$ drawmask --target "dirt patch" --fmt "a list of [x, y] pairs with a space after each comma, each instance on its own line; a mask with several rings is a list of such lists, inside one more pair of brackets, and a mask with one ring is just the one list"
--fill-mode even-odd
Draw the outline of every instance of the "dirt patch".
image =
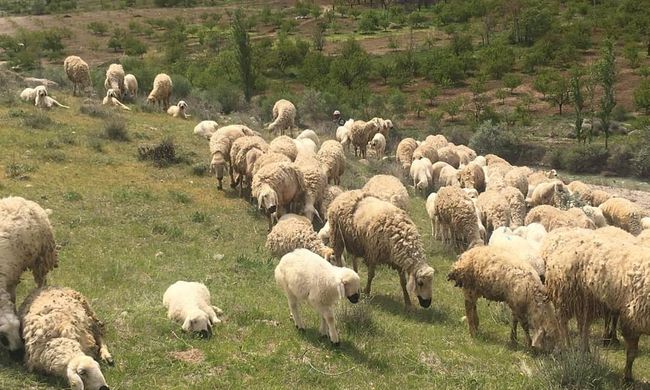
[[650, 213], [650, 192], [643, 191], [639, 190], [634, 190], [623, 188], [607, 186], [597, 185], [592, 185], [593, 188], [602, 190], [607, 192], [627, 199], [635, 203], [640, 207]]
[[203, 352], [195, 348], [183, 351], [178, 351], [170, 352], [169, 355], [174, 359], [189, 363], [195, 364], [199, 364], [205, 360], [205, 356]]

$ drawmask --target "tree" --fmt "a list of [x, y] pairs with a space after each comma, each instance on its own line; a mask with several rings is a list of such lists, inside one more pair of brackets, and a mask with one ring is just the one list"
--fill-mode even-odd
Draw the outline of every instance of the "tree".
[[98, 21], [93, 21], [95, 22], [90, 22], [87, 26], [87, 27], [91, 32], [94, 35], [102, 36], [106, 34], [108, 31], [108, 25], [105, 23]]
[[585, 142], [586, 138], [582, 131], [582, 125], [584, 117], [583, 111], [585, 107], [585, 102], [583, 90], [583, 82], [584, 70], [576, 67], [572, 72], [570, 80], [570, 85], [571, 99], [574, 105], [575, 119], [576, 139], [580, 142]]
[[371, 64], [370, 58], [356, 40], [349, 38], [343, 45], [341, 55], [336, 57], [332, 62], [330, 69], [330, 74], [333, 80], [344, 85], [351, 90], [355, 84], [359, 83], [365, 85], [367, 81]]
[[634, 69], [638, 68], [640, 64], [640, 54], [638, 48], [634, 42], [629, 42], [625, 44], [624, 51], [624, 56], [627, 61], [629, 66]]
[[606, 39], [601, 53], [601, 57], [596, 67], [598, 78], [603, 94], [600, 100], [600, 104], [598, 116], [601, 121], [605, 135], [605, 148], [608, 149], [609, 128], [611, 120], [611, 115], [612, 111], [616, 105], [615, 91], [616, 73], [616, 69], [614, 47], [614, 42], [610, 39]]
[[500, 88], [495, 92], [495, 96], [496, 98], [501, 100], [501, 105], [505, 104], [505, 99], [508, 95], [506, 94], [508, 94], [506, 90], [502, 88]]
[[552, 80], [552, 73], [549, 71], [540, 72], [533, 82], [533, 88], [542, 94], [545, 101], [549, 92]]
[[451, 121], [455, 121], [455, 116], [459, 113], [463, 103], [462, 99], [460, 97], [456, 97], [447, 101], [443, 106], [444, 111], [448, 113]]
[[521, 85], [522, 81], [521, 77], [517, 75], [513, 74], [507, 74], [503, 76], [503, 82], [505, 87], [510, 89], [510, 93], [512, 94], [514, 89], [520, 85]]
[[420, 90], [420, 94], [423, 99], [428, 101], [429, 105], [432, 106], [435, 104], [435, 98], [439, 95], [440, 91], [440, 88], [436, 85], [435, 84], [431, 86], [431, 87]]
[[634, 90], [634, 98], [635, 106], [639, 109], [644, 111], [646, 115], [650, 115], [650, 80], [646, 79], [640, 82], [639, 87]]
[[482, 69], [483, 73], [489, 74], [495, 79], [500, 79], [503, 75], [511, 70], [515, 60], [515, 55], [513, 50], [511, 47], [504, 44], [494, 44], [481, 51], [480, 59], [482, 63]]
[[327, 25], [322, 22], [318, 22], [314, 28], [312, 35], [312, 40], [314, 49], [318, 51], [322, 51], [324, 47], [325, 41], [325, 32]]
[[377, 61], [374, 66], [376, 74], [383, 80], [383, 84], [386, 85], [389, 77], [394, 73], [395, 67], [394, 62], [389, 60], [383, 61]]
[[250, 102], [253, 93], [255, 82], [255, 77], [253, 68], [252, 51], [249, 36], [247, 31], [245, 18], [241, 9], [239, 9], [234, 12], [231, 24], [232, 35], [235, 46], [235, 52], [236, 60], [239, 66], [239, 71], [244, 95], [246, 102]]
[[548, 96], [552, 103], [559, 108], [559, 114], [562, 115], [562, 109], [563, 105], [569, 102], [571, 97], [568, 80], [564, 77], [558, 72], [554, 72], [551, 76], [551, 81], [549, 87]]

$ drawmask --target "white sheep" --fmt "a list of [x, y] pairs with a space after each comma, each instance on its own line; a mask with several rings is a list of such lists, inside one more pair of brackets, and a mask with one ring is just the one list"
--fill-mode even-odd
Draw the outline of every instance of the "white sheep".
[[472, 188], [479, 192], [484, 192], [486, 185], [485, 180], [485, 176], [480, 164], [473, 162], [471, 162], [458, 171], [458, 180], [461, 187], [466, 188]]
[[647, 217], [648, 213], [644, 210], [634, 203], [624, 198], [612, 198], [598, 206], [608, 223], [618, 227], [636, 236], [643, 230], [642, 222], [642, 218]]
[[511, 221], [510, 208], [510, 204], [503, 194], [494, 190], [487, 190], [479, 195], [476, 205], [480, 215], [481, 220], [486, 230], [486, 238], [489, 239], [492, 232], [499, 227], [504, 226], [509, 226]]
[[588, 218], [592, 220], [596, 228], [604, 227], [608, 225], [607, 221], [602, 211], [599, 207], [595, 207], [586, 205], [582, 207], [582, 209]]
[[373, 137], [368, 143], [368, 147], [373, 150], [377, 159], [381, 160], [384, 155], [386, 147], [386, 139], [384, 135], [380, 133], [376, 133]]
[[417, 160], [412, 161], [410, 168], [410, 175], [413, 181], [413, 185], [416, 190], [421, 190], [426, 197], [429, 190], [433, 184], [433, 180], [432, 175], [433, 167], [430, 160], [426, 158], [422, 158]]
[[544, 282], [545, 274], [545, 265], [540, 255], [540, 249], [541, 243], [534, 240], [528, 240], [515, 233], [507, 227], [501, 227], [494, 230], [487, 245], [501, 248], [515, 255], [524, 261], [528, 262], [535, 270], [539, 276], [541, 281]]
[[123, 104], [118, 100], [117, 95], [118, 92], [112, 89], [109, 89], [106, 94], [102, 102], [103, 106], [104, 105], [119, 107], [126, 110], [130, 110], [131, 109], [127, 106]]
[[124, 96], [124, 83], [125, 73], [123, 68], [121, 64], [117, 64], [113, 63], [109, 67], [106, 72], [106, 76], [104, 86], [106, 90], [111, 89], [119, 92], [118, 100]]
[[299, 310], [300, 303], [306, 301], [320, 314], [320, 326], [319, 330], [322, 335], [328, 335], [334, 346], [339, 344], [339, 337], [335, 324], [333, 309], [338, 300], [345, 297], [352, 303], [358, 302], [360, 281], [359, 276], [353, 270], [334, 266], [321, 257], [305, 249], [297, 249], [283, 256], [275, 270], [275, 279], [277, 284], [285, 293], [287, 297], [290, 311], [296, 327], [301, 330], [305, 329]]
[[252, 173], [255, 162], [261, 155], [269, 150], [269, 146], [264, 139], [258, 136], [244, 136], [236, 139], [233, 143], [230, 151], [231, 161], [231, 165], [234, 176], [230, 187], [235, 188], [239, 187], [239, 194], [242, 198], [244, 188], [250, 188], [253, 176]]
[[444, 187], [436, 194], [432, 194], [427, 198], [426, 205], [426, 211], [431, 221], [433, 237], [440, 240], [458, 250], [463, 251], [472, 247], [484, 245], [485, 229], [481, 222], [474, 202], [464, 191], [457, 187]]
[[170, 100], [172, 92], [173, 84], [171, 79], [166, 73], [162, 73], [155, 76], [153, 83], [153, 88], [147, 98], [148, 103], [157, 105], [160, 104], [162, 105], [162, 109], [166, 111], [170, 104]]
[[265, 246], [273, 256], [280, 258], [286, 254], [296, 249], [302, 248], [307, 249], [323, 257], [331, 263], [334, 261], [333, 254], [333, 249], [325, 245], [313, 228], [311, 221], [307, 218], [300, 215], [290, 213], [282, 216], [276, 225], [272, 228], [267, 237]]
[[251, 193], [253, 197], [257, 199], [257, 203], [259, 208], [267, 217], [269, 225], [268, 230], [270, 231], [274, 223], [286, 212], [291, 204], [304, 202], [305, 196], [305, 191], [302, 173], [294, 163], [288, 163], [283, 163], [270, 164], [263, 167], [254, 175], [251, 187]]
[[424, 142], [433, 146], [436, 150], [446, 146], [448, 145], [448, 141], [445, 136], [440, 134], [435, 134], [437, 135], [429, 135], [426, 137]]
[[438, 157], [439, 161], [443, 161], [446, 162], [458, 170], [460, 163], [460, 158], [454, 147], [449, 145], [444, 147], [437, 149]]
[[33, 291], [25, 300], [21, 306], [19, 313], [22, 324], [22, 335], [25, 342], [25, 362], [28, 369], [58, 376], [67, 379], [69, 386], [74, 390], [109, 390], [96, 358], [113, 366], [113, 359], [103, 339], [104, 327], [82, 294], [69, 288], [57, 287], [46, 287]]
[[442, 187], [451, 186], [461, 187], [458, 179], [459, 175], [459, 171], [448, 164], [442, 167], [437, 176], [437, 180], [434, 179], [434, 190], [438, 190]]
[[314, 141], [308, 138], [304, 138], [302, 139], [298, 139], [294, 140], [297, 149], [297, 153], [296, 160], [297, 162], [301, 157], [309, 159], [315, 158], [318, 151], [318, 148], [314, 142]]
[[209, 290], [204, 284], [197, 282], [177, 281], [168, 287], [163, 296], [163, 304], [168, 311], [167, 316], [170, 320], [182, 324], [182, 329], [187, 332], [194, 332], [199, 333], [202, 337], [207, 338], [211, 337], [212, 333], [212, 327], [221, 322], [218, 316], [224, 313], [219, 307], [211, 305], [211, 299]]
[[391, 175], [375, 175], [367, 181], [362, 190], [370, 195], [385, 201], [390, 202], [401, 209], [407, 212], [409, 201], [409, 196], [406, 188], [399, 179]]
[[209, 140], [213, 134], [218, 130], [219, 126], [217, 122], [212, 120], [205, 120], [200, 122], [194, 127], [193, 132], [194, 134]]
[[318, 161], [320, 161], [327, 176], [328, 183], [332, 183], [336, 185], [340, 185], [340, 178], [343, 174], [345, 170], [346, 157], [342, 146], [338, 141], [332, 140], [326, 140], [321, 146], [317, 154]]
[[296, 109], [295, 105], [291, 102], [285, 99], [279, 99], [274, 105], [272, 111], [272, 123], [268, 124], [267, 130], [273, 133], [279, 131], [280, 135], [284, 135], [286, 131], [292, 135], [293, 129], [295, 127]]
[[396, 152], [396, 158], [398, 163], [400, 163], [404, 171], [409, 172], [413, 159], [413, 154], [418, 146], [416, 140], [412, 138], [405, 138], [400, 141], [397, 147]]
[[85, 88], [91, 85], [91, 81], [89, 67], [87, 63], [77, 56], [68, 56], [64, 61], [64, 70], [68, 78], [73, 84], [73, 96], [83, 92]]
[[434, 146], [425, 142], [417, 146], [417, 148], [413, 151], [412, 158], [414, 160], [419, 159], [423, 157], [427, 158], [433, 163], [437, 162], [439, 158], [437, 151]]
[[296, 137], [296, 141], [297, 140], [308, 138], [314, 142], [314, 143], [317, 147], [320, 145], [320, 141], [318, 136], [314, 131], [310, 129], [307, 129], [303, 131]]
[[9, 197], [0, 200], [0, 338], [3, 346], [14, 352], [22, 347], [19, 328], [19, 322], [15, 311], [16, 289], [23, 271], [30, 269], [37, 287], [45, 286], [47, 273], [58, 265], [56, 246], [52, 229], [47, 213], [36, 203], [20, 197]]
[[180, 100], [175, 106], [171, 106], [168, 108], [167, 113], [168, 114], [175, 118], [179, 118], [186, 119], [191, 116], [186, 113], [188, 106], [186, 102], [182, 100]]
[[562, 194], [566, 194], [570, 192], [561, 181], [557, 180], [553, 181], [540, 183], [535, 187], [529, 200], [527, 200], [531, 207], [542, 205], [549, 205], [559, 207], [561, 204], [561, 198]]
[[128, 95], [129, 99], [133, 99], [138, 96], [137, 95], [138, 91], [138, 82], [136, 77], [132, 74], [126, 74], [124, 78], [124, 87], [125, 95]]
[[535, 207], [529, 211], [524, 222], [525, 225], [529, 225], [532, 223], [540, 223], [549, 232], [561, 227], [577, 227], [589, 229], [595, 229], [595, 224], [585, 213], [582, 209], [574, 208], [567, 210], [561, 210], [555, 207], [547, 205], [541, 205]]
[[360, 155], [361, 158], [365, 159], [366, 155], [367, 145], [374, 135], [379, 131], [380, 127], [376, 121], [367, 121], [357, 120], [352, 123], [350, 130], [350, 139], [355, 150], [355, 156]]
[[291, 161], [295, 161], [298, 154], [298, 150], [297, 143], [290, 137], [286, 135], [282, 135], [275, 138], [270, 142], [269, 147], [270, 152], [280, 153], [286, 155]]
[[348, 152], [351, 141], [350, 136], [350, 130], [354, 121], [353, 119], [349, 119], [349, 120], [345, 122], [343, 126], [338, 126], [336, 132], [336, 140], [340, 142], [343, 146], [348, 148]]

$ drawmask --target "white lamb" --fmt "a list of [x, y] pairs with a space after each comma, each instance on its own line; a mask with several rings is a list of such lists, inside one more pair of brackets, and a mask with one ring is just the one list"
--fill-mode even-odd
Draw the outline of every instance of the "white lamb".
[[173, 84], [171, 78], [166, 74], [162, 73], [157, 75], [154, 79], [153, 84], [153, 88], [149, 95], [147, 99], [148, 103], [157, 105], [162, 104], [163, 111], [164, 109], [165, 111], [170, 104], [170, 99], [172, 92]]
[[194, 134], [205, 138], [209, 140], [213, 134], [218, 130], [219, 126], [216, 121], [209, 120], [205, 120], [198, 123], [194, 128], [193, 132]]
[[422, 191], [425, 196], [426, 196], [429, 189], [433, 184], [432, 173], [433, 167], [430, 160], [427, 158], [421, 158], [413, 161], [410, 167], [410, 175], [413, 181], [413, 184], [416, 189]]
[[350, 135], [350, 131], [353, 123], [354, 123], [354, 119], [348, 119], [343, 126], [339, 126], [336, 131], [336, 140], [340, 142], [343, 146], [348, 148], [349, 152], [349, 147], [351, 143]]
[[117, 92], [113, 89], [109, 89], [106, 94], [102, 102], [103, 106], [104, 105], [119, 107], [126, 110], [130, 110], [130, 108], [119, 101], [117, 96]]
[[191, 116], [187, 114], [186, 113], [187, 107], [188, 107], [186, 102], [182, 100], [181, 100], [174, 106], [170, 106], [167, 111], [167, 113], [173, 117], [178, 118], [186, 119]]
[[298, 140], [307, 138], [310, 139], [318, 146], [320, 145], [320, 141], [318, 136], [314, 131], [310, 129], [307, 129], [303, 131], [295, 138]]
[[136, 78], [133, 74], [127, 74], [124, 78], [124, 89], [125, 93], [130, 99], [134, 99], [137, 95], [138, 89], [138, 82]]
[[216, 316], [223, 313], [223, 311], [210, 303], [210, 292], [204, 284], [196, 282], [177, 281], [166, 290], [163, 296], [163, 305], [169, 310], [167, 315], [169, 319], [178, 323], [182, 323], [182, 329], [187, 332], [198, 332], [202, 337], [207, 338], [211, 337], [212, 333], [212, 327], [222, 321]]
[[541, 243], [533, 240], [529, 240], [516, 234], [507, 227], [498, 227], [492, 234], [489, 240], [489, 246], [498, 247], [503, 249], [515, 255], [519, 258], [529, 263], [535, 270], [539, 276], [541, 281], [544, 282], [545, 274], [545, 265], [540, 253]]
[[342, 267], [336, 267], [323, 258], [306, 249], [297, 249], [283, 256], [275, 270], [275, 279], [278, 285], [285, 293], [288, 299], [289, 308], [296, 327], [301, 330], [305, 329], [299, 310], [300, 303], [306, 301], [319, 313], [321, 318], [319, 332], [324, 335], [328, 335], [334, 345], [339, 345], [339, 336], [335, 326], [335, 321], [333, 309], [338, 300], [345, 297], [352, 303], [358, 302], [360, 294], [360, 280], [358, 274], [350, 269]]
[[370, 149], [374, 151], [376, 158], [380, 160], [383, 158], [385, 152], [386, 146], [386, 139], [384, 135], [380, 133], [376, 133], [373, 138], [369, 141], [368, 145]]

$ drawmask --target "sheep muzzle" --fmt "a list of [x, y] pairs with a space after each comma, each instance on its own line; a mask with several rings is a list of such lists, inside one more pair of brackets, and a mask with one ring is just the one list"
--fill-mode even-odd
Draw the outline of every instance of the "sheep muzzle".
[[353, 303], [357, 303], [359, 301], [360, 295], [359, 293], [356, 293], [352, 295], [347, 297], [350, 302]]
[[418, 300], [421, 307], [426, 308], [430, 307], [432, 300], [431, 298], [427, 299], [421, 298], [423, 297], [417, 296]]

